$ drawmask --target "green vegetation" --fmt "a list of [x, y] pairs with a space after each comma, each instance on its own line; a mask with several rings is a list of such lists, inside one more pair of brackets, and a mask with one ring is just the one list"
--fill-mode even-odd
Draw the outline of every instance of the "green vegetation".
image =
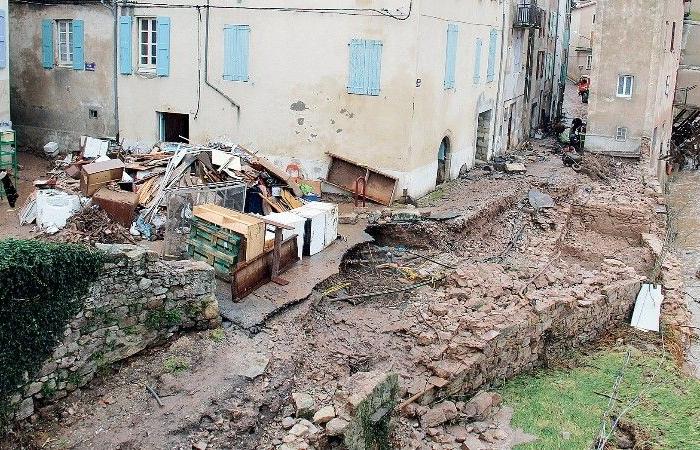
[[213, 330], [212, 330], [210, 334], [210, 338], [216, 343], [218, 343], [222, 342], [225, 338], [225, 333], [223, 329], [222, 328], [218, 328]]
[[[533, 449], [589, 448], [599, 433], [601, 416], [606, 412], [615, 377], [625, 361], [625, 350], [617, 349], [580, 357], [576, 368], [564, 370], [542, 370], [534, 374], [522, 376], [506, 383], [501, 391], [504, 397], [504, 403], [514, 408], [513, 425], [539, 437], [536, 442], [517, 448], [522, 449]], [[623, 416], [623, 421], [634, 426], [645, 441], [637, 442], [638, 448], [679, 449], [697, 448], [700, 438], [700, 381], [688, 377], [682, 374], [668, 356], [664, 359], [649, 350], [642, 351], [632, 348], [630, 362], [625, 371], [619, 392], [616, 397], [619, 401], [613, 410], [615, 415], [642, 391], [640, 403]]]
[[152, 330], [158, 330], [171, 327], [180, 324], [182, 320], [182, 312], [178, 309], [173, 309], [169, 310], [161, 309], [160, 309], [149, 312], [145, 322], [146, 327]]
[[188, 361], [184, 358], [180, 356], [172, 356], [167, 358], [164, 362], [164, 368], [167, 372], [171, 373], [176, 374], [183, 372], [189, 369], [190, 365]]
[[86, 247], [70, 244], [52, 243], [36, 240], [25, 240], [9, 239], [0, 242], [0, 325], [0, 426], [12, 411], [8, 399], [39, 370], [42, 364], [51, 354], [62, 337], [66, 326], [82, 308], [90, 284], [101, 270], [104, 255]]

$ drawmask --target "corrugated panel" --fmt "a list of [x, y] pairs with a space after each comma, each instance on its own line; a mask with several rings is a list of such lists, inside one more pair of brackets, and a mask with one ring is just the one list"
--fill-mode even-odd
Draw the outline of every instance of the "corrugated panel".
[[156, 51], [157, 49], [156, 58], [156, 75], [161, 76], [169, 76], [170, 58], [170, 28], [171, 24], [170, 17], [160, 16], [162, 17], [157, 17], [157, 36]]
[[132, 16], [120, 16], [119, 21], [119, 63], [120, 73], [127, 75], [132, 74], [132, 34]]
[[84, 20], [72, 20], [73, 42], [73, 69], [78, 70], [85, 70], [84, 47]]
[[43, 19], [42, 22], [42, 64], [43, 68], [49, 69], [53, 68], [54, 62], [53, 37], [53, 21], [49, 19]]
[[455, 87], [456, 60], [457, 56], [458, 38], [458, 26], [455, 24], [448, 24], [447, 33], [446, 56], [444, 87], [447, 89], [451, 89]]

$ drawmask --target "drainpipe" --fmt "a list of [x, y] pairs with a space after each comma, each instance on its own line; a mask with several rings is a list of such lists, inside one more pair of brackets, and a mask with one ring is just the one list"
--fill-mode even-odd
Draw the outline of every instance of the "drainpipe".
[[117, 87], [118, 78], [118, 9], [116, 1], [111, 6], [105, 3], [105, 0], [100, 0], [100, 3], [111, 11], [113, 16], [113, 86], [114, 110], [115, 138], [119, 141], [119, 120], [118, 97], [118, 85]]
[[205, 44], [204, 67], [204, 76], [205, 84], [211, 88], [220, 95], [230, 102], [232, 106], [236, 108], [237, 114], [237, 119], [240, 119], [240, 105], [233, 99], [218, 88], [209, 82], [208, 75], [208, 60], [209, 38], [209, 27], [210, 19], [209, 21], [210, 9], [210, 0], [207, 0], [205, 36]]
[[505, 8], [506, 2], [502, 2], [502, 22], [500, 54], [499, 69], [499, 85], [497, 89], [496, 104], [494, 115], [494, 130], [491, 147], [495, 151], [496, 134], [500, 128], [500, 122], [501, 118], [499, 113], [501, 109], [500, 101], [501, 93], [504, 88], [503, 60], [504, 49], [505, 45], [506, 15], [506, 11]]

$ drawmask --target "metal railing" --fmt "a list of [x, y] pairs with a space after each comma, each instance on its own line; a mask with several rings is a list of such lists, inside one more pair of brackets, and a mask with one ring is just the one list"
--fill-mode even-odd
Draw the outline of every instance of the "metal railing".
[[516, 28], [541, 28], [542, 9], [538, 7], [535, 3], [529, 3], [525, 4], [517, 5], [517, 11], [514, 26]]

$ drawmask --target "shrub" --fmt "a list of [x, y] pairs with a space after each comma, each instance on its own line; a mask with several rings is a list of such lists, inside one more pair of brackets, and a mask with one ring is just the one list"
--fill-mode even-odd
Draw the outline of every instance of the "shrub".
[[33, 377], [58, 344], [67, 325], [82, 308], [90, 283], [98, 276], [104, 259], [101, 253], [79, 245], [29, 240], [8, 239], [0, 242], [0, 422], [6, 422], [10, 414], [9, 399], [23, 385]]

